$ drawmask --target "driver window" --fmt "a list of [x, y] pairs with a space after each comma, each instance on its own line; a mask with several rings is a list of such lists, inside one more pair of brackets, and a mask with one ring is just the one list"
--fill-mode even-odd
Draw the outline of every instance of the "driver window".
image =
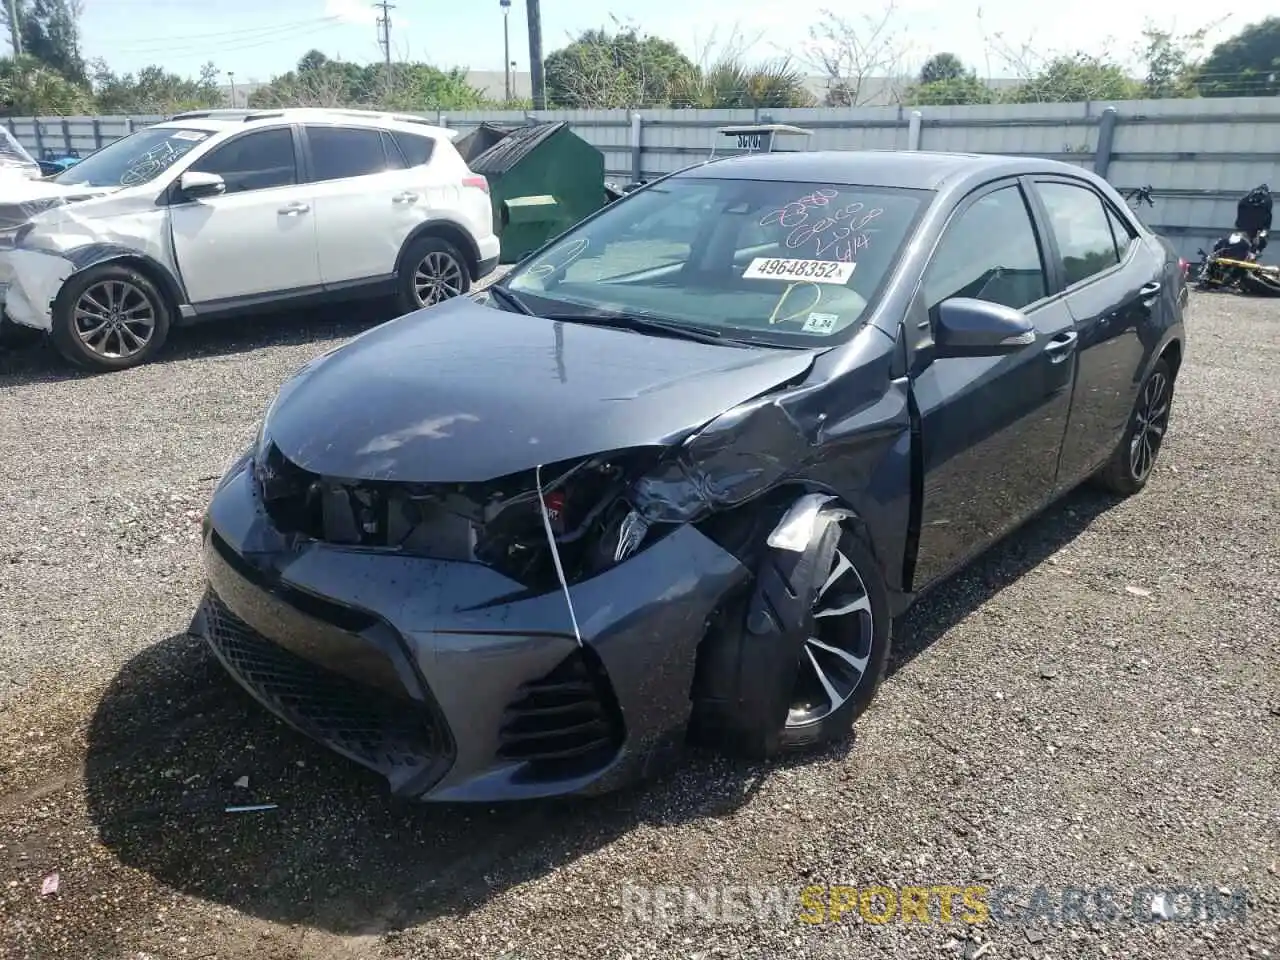
[[926, 303], [931, 314], [938, 304], [953, 297], [968, 297], [1021, 309], [1047, 296], [1047, 284], [1038, 242], [1022, 192], [1016, 184], [996, 190], [980, 198], [950, 223], [927, 268], [924, 284]]
[[224, 178], [227, 194], [292, 185], [298, 182], [292, 130], [288, 126], [255, 132], [238, 137], [217, 148], [194, 163], [190, 169], [195, 172], [212, 173]]

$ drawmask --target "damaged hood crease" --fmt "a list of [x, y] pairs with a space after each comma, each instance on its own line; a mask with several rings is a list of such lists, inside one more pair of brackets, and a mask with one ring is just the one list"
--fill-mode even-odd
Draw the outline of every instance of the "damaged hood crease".
[[611, 451], [672, 445], [732, 408], [805, 375], [815, 357], [813, 352], [706, 344], [517, 314], [461, 299], [377, 327], [309, 365], [283, 387], [269, 415], [265, 434], [287, 460], [313, 474], [334, 478], [415, 483], [467, 483], [484, 481]]

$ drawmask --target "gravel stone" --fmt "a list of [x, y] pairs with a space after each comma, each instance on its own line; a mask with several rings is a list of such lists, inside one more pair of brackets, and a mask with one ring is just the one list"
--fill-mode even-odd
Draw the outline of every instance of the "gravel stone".
[[[1147, 491], [1123, 503], [1080, 490], [919, 604], [899, 628], [892, 673], [850, 745], [762, 767], [696, 754], [667, 778], [603, 800], [480, 809], [411, 806], [388, 798], [383, 783], [278, 724], [244, 695], [185, 631], [200, 596], [199, 520], [217, 476], [250, 439], [278, 384], [302, 363], [377, 322], [361, 308], [231, 322], [183, 331], [157, 363], [117, 375], [75, 375], [38, 347], [0, 355], [0, 958], [318, 960], [760, 958], [1207, 958], [1280, 956], [1280, 653], [1280, 304], [1224, 295], [1195, 295], [1168, 443]], [[1246, 921], [1119, 920], [1044, 918], [974, 925], [953, 921], [873, 924], [853, 910], [829, 924], [798, 924], [793, 914], [718, 924], [675, 913], [662, 925], [624, 916], [624, 884], [720, 887], [1016, 885], [1020, 903], [1035, 905], [1035, 887], [1132, 890], [1180, 885], [1248, 894]], [[227, 816], [224, 807], [247, 802], [235, 780], [248, 776], [251, 802], [274, 810]], [[41, 897], [43, 878], [58, 873], [58, 892]]]

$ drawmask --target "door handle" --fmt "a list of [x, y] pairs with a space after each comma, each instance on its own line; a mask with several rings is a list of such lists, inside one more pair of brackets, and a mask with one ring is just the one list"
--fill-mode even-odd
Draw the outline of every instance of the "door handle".
[[278, 214], [288, 216], [295, 216], [309, 211], [309, 204], [298, 202], [279, 208]]
[[1158, 281], [1152, 281], [1142, 286], [1139, 291], [1139, 295], [1144, 299], [1150, 299], [1159, 293], [1162, 288], [1162, 284]]
[[1074, 350], [1078, 341], [1078, 332], [1067, 332], [1055, 336], [1044, 348], [1052, 363], [1059, 363], [1066, 359]]
[[405, 192], [393, 197], [393, 203], [414, 203], [420, 198], [419, 194], [412, 192]]

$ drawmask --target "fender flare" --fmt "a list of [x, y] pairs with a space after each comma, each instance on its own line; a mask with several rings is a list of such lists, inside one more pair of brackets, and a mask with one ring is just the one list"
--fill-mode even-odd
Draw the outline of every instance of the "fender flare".
[[170, 300], [170, 306], [176, 314], [188, 301], [184, 285], [173, 270], [156, 258], [146, 253], [121, 244], [100, 242], [73, 248], [59, 254], [73, 266], [72, 276], [92, 267], [111, 262], [123, 260], [136, 262], [155, 279], [162, 291]]
[[468, 260], [468, 266], [473, 283], [477, 278], [478, 270], [481, 259], [478, 245], [470, 230], [454, 220], [447, 218], [433, 218], [422, 223], [411, 232], [402, 244], [396, 258], [395, 273], [398, 278], [402, 268], [405, 255], [413, 243], [425, 236], [435, 234], [451, 242], [455, 242], [455, 237], [461, 237], [463, 245], [462, 253]]

